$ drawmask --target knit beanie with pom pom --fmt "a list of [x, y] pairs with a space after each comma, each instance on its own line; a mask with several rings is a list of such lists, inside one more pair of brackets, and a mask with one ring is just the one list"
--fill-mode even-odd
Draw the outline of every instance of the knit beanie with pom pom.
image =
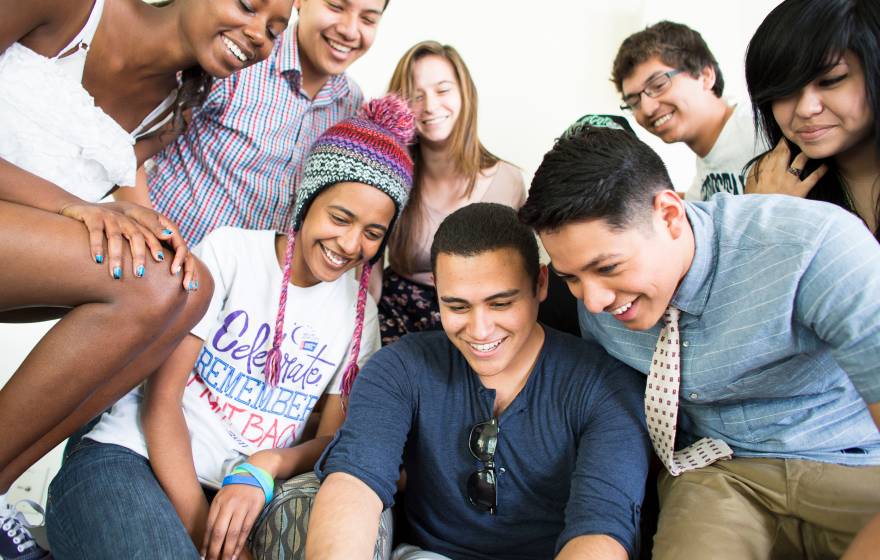
[[350, 353], [351, 358], [342, 380], [342, 396], [348, 396], [358, 371], [357, 363], [363, 327], [368, 283], [373, 264], [382, 258], [385, 245], [393, 227], [405, 206], [412, 188], [413, 163], [407, 148], [415, 136], [414, 118], [406, 103], [394, 94], [367, 102], [355, 116], [342, 121], [325, 131], [312, 146], [304, 167], [302, 180], [297, 190], [293, 210], [292, 230], [288, 235], [282, 288], [272, 347], [268, 354], [264, 372], [270, 386], [278, 386], [281, 357], [281, 344], [291, 262], [295, 244], [295, 234], [301, 227], [311, 202], [325, 189], [339, 183], [350, 182], [366, 184], [381, 190], [393, 200], [396, 211], [380, 248], [370, 261], [363, 265], [356, 307], [356, 322]]
[[[368, 102], [363, 106], [358, 115], [340, 122], [323, 133], [313, 145], [304, 167], [302, 180], [297, 190], [293, 211], [293, 229], [299, 231], [310, 203], [325, 188], [343, 182], [355, 182], [374, 186], [392, 198], [396, 207], [395, 222], [403, 210], [412, 187], [413, 163], [407, 147], [414, 139], [414, 119], [406, 104], [396, 96], [391, 95]], [[373, 259], [373, 263], [382, 256], [381, 251]]]

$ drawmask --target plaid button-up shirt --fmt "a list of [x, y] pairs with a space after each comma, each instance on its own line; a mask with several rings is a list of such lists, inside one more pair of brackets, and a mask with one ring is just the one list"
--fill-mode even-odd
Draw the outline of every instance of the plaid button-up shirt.
[[279, 39], [269, 59], [215, 82], [205, 104], [193, 112], [193, 119], [186, 131], [154, 158], [154, 165], [148, 173], [149, 194], [155, 208], [177, 223], [184, 238], [192, 245], [197, 244], [207, 233], [220, 226], [286, 231], [289, 227], [292, 202], [308, 149], [322, 132], [337, 122], [354, 114], [364, 99], [356, 83], [344, 74], [332, 77], [312, 100], [301, 89], [302, 74], [294, 25]]

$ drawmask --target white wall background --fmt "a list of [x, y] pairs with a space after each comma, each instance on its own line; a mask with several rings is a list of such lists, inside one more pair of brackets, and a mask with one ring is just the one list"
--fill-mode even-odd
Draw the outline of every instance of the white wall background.
[[[480, 135], [485, 145], [496, 154], [522, 167], [529, 179], [556, 136], [583, 113], [619, 113], [619, 98], [609, 79], [612, 60], [621, 41], [628, 35], [664, 18], [682, 22], [700, 31], [722, 67], [726, 82], [725, 95], [747, 100], [742, 66], [747, 41], [777, 0], [742, 0], [735, 2], [712, 0], [616, 0], [612, 2], [580, 0], [392, 0], [372, 49], [350, 70], [368, 97], [383, 94], [397, 60], [411, 45], [431, 38], [455, 46], [468, 64], [480, 94]], [[9, 378], [50, 324], [26, 325], [0, 325], [0, 385]], [[639, 135], [661, 153], [678, 190], [686, 190], [693, 177], [694, 158], [685, 146], [663, 144], [633, 124]], [[61, 459], [58, 449], [36, 466], [39, 475], [52, 477]], [[36, 497], [45, 500], [44, 488]], [[2, 426], [1, 433], [15, 427]]]
[[[480, 98], [480, 137], [489, 150], [521, 167], [529, 179], [556, 137], [581, 115], [592, 112], [621, 114], [619, 96], [610, 80], [612, 62], [621, 41], [630, 34], [662, 19], [684, 23], [701, 32], [718, 60], [726, 79], [725, 95], [747, 100], [743, 68], [745, 49], [751, 34], [779, 0], [742, 0], [733, 3], [716, 0], [622, 0], [606, 1], [574, 0], [391, 0], [372, 49], [349, 70], [369, 97], [383, 94], [398, 60], [409, 47], [422, 40], [431, 39], [453, 45], [463, 56], [477, 85]], [[664, 157], [677, 190], [686, 190], [694, 176], [693, 154], [683, 145], [667, 146], [639, 128], [632, 120], [633, 128]]]

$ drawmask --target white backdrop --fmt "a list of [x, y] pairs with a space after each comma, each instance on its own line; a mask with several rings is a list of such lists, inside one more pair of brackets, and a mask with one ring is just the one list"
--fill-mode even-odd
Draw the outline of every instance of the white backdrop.
[[[718, 60], [726, 79], [725, 96], [747, 100], [743, 64], [747, 41], [777, 0], [742, 0], [734, 3], [715, 0], [619, 0], [608, 2], [580, 0], [444, 0], [391, 0], [372, 49], [349, 70], [369, 97], [383, 94], [397, 61], [409, 47], [422, 40], [431, 39], [453, 45], [464, 58], [477, 85], [480, 98], [480, 137], [489, 150], [523, 168], [528, 180], [557, 135], [582, 114], [590, 112], [620, 114], [618, 94], [610, 80], [612, 60], [624, 37], [664, 18], [683, 23], [701, 32]], [[667, 146], [632, 123], [639, 135], [662, 154], [678, 190], [687, 190], [694, 174], [694, 157], [684, 145]]]
[[[725, 95], [747, 100], [742, 66], [747, 42], [766, 14], [778, 3], [774, 0], [742, 0], [735, 2], [715, 0], [617, 0], [610, 2], [579, 0], [442, 0], [392, 0], [381, 24], [377, 40], [371, 50], [350, 70], [368, 97], [383, 94], [397, 60], [411, 45], [431, 38], [455, 46], [468, 64], [480, 94], [480, 136], [489, 150], [523, 168], [528, 180], [539, 164], [544, 152], [550, 148], [554, 138], [579, 116], [588, 112], [618, 113], [619, 97], [609, 79], [613, 57], [621, 41], [628, 35], [663, 18], [682, 22], [700, 31], [722, 67], [726, 82]], [[8, 379], [49, 325], [0, 325], [0, 385]], [[684, 145], [665, 146], [633, 123], [640, 136], [654, 146], [665, 160], [678, 190], [686, 190], [694, 174], [694, 156]], [[60, 461], [58, 449], [36, 467], [51, 477]]]

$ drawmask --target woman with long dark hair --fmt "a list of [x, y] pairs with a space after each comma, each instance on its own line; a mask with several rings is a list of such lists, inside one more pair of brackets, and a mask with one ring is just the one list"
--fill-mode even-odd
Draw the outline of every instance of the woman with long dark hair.
[[749, 44], [746, 59], [746, 77], [757, 120], [769, 144], [775, 148], [759, 157], [751, 172], [747, 192], [790, 194], [834, 203], [858, 215], [880, 240], [880, 81], [880, 4], [875, 0], [787, 0], [774, 9], [761, 24]]

